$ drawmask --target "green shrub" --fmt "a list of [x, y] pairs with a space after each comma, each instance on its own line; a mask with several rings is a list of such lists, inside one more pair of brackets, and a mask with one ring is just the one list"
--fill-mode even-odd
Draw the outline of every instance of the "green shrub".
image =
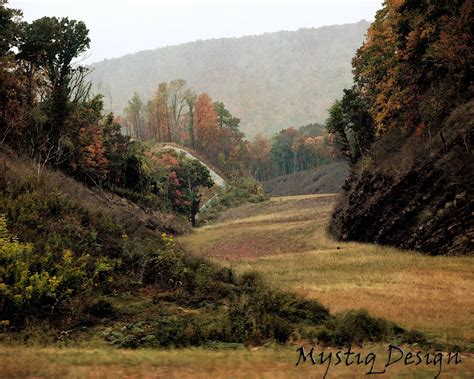
[[5, 216], [0, 214], [0, 314], [1, 320], [12, 319], [23, 315], [33, 307], [38, 306], [52, 306], [60, 297], [69, 295], [67, 290], [61, 290], [61, 285], [63, 281], [63, 277], [54, 275], [41, 267], [46, 257], [38, 257], [33, 254], [33, 245], [20, 243], [17, 238], [9, 234], [6, 225], [6, 220]]
[[286, 343], [290, 337], [293, 332], [293, 325], [289, 321], [277, 316], [275, 316], [268, 319], [272, 326], [272, 333], [276, 341], [280, 343]]
[[150, 329], [146, 323], [142, 321], [139, 322], [127, 323], [118, 330], [114, 330], [113, 328], [107, 328], [102, 334], [106, 341], [117, 347], [124, 348], [152, 347], [157, 346], [156, 337], [152, 334], [148, 334]]
[[157, 283], [165, 289], [175, 290], [184, 286], [188, 278], [189, 268], [186, 264], [186, 259], [183, 252], [181, 252], [177, 249], [172, 236], [168, 236], [163, 232], [162, 237], [164, 244], [163, 248], [143, 255], [141, 263], [143, 270], [143, 284]]
[[331, 318], [326, 322], [318, 334], [317, 337], [319, 341], [329, 345], [338, 346], [348, 346], [354, 344], [360, 345], [364, 342], [377, 342], [390, 339], [394, 333], [394, 325], [383, 319], [370, 316], [366, 310], [352, 310]]

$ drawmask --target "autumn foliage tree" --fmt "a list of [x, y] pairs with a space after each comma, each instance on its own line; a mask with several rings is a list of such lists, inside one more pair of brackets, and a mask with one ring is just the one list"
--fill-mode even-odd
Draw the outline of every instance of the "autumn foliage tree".
[[353, 59], [355, 87], [344, 91], [343, 99], [335, 103], [331, 109], [327, 124], [328, 130], [336, 136], [336, 140], [343, 154], [353, 163], [357, 162], [361, 157], [368, 154], [376, 136], [380, 136], [391, 130], [396, 130], [407, 135], [415, 134], [420, 137], [432, 138], [453, 108], [472, 97], [474, 88], [472, 82], [471, 73], [474, 56], [472, 42], [473, 0], [438, 1], [388, 0], [377, 13], [374, 21], [368, 30], [366, 40]]
[[251, 172], [254, 177], [260, 180], [264, 181], [270, 179], [272, 167], [271, 166], [271, 138], [262, 134], [258, 134], [255, 138], [253, 142], [249, 144], [249, 152], [250, 158], [249, 167]]
[[149, 124], [151, 128], [154, 139], [159, 142], [171, 141], [170, 111], [168, 105], [168, 83], [160, 83], [158, 87], [157, 91], [154, 97], [152, 98], [150, 106], [150, 120]]
[[195, 104], [194, 121], [194, 132], [195, 136], [194, 138], [197, 149], [209, 151], [210, 156], [211, 155], [215, 154], [216, 150], [218, 125], [217, 118], [217, 113], [214, 108], [212, 100], [207, 94], [203, 93], [198, 96]]
[[81, 170], [89, 179], [100, 184], [104, 181], [107, 175], [107, 170], [108, 162], [105, 156], [105, 150], [103, 145], [102, 136], [99, 126], [95, 126], [88, 128], [81, 128], [79, 137], [80, 149], [81, 150], [79, 163]]
[[397, 128], [421, 132], [430, 135], [438, 128], [453, 106], [472, 96], [473, 90], [472, 80], [470, 76], [474, 57], [472, 42], [473, 4], [472, 0], [436, 1], [389, 0], [377, 14], [375, 21], [369, 29], [365, 43], [358, 51], [353, 61], [355, 82], [359, 91], [366, 100], [375, 123], [376, 130], [380, 133], [391, 128]]

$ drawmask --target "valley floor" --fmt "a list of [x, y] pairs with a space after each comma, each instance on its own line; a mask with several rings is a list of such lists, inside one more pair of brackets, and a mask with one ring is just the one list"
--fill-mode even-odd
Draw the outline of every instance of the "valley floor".
[[[389, 319], [404, 327], [418, 329], [447, 342], [467, 346], [474, 340], [474, 300], [472, 296], [474, 257], [432, 257], [412, 252], [368, 244], [336, 242], [327, 235], [325, 230], [335, 199], [334, 195], [305, 195], [273, 198], [267, 202], [246, 205], [226, 211], [213, 225], [206, 226], [178, 239], [188, 250], [240, 271], [255, 270], [261, 272], [269, 284], [281, 289], [294, 291], [306, 297], [316, 299], [335, 312], [358, 308], [367, 308], [371, 314]], [[295, 367], [298, 356], [295, 346], [269, 346], [251, 349], [240, 347], [223, 346], [217, 349], [119, 350], [92, 344], [81, 348], [61, 347], [28, 347], [0, 346], [0, 377], [71, 378], [190, 378], [286, 378], [290, 377], [321, 378], [327, 366], [305, 364]], [[439, 369], [432, 366], [406, 366], [395, 364], [380, 378], [433, 378]], [[474, 378], [474, 355], [463, 353], [460, 365], [442, 365], [441, 378]], [[369, 366], [359, 365], [330, 367], [327, 378], [342, 378], [365, 377]], [[362, 348], [365, 353], [376, 352], [378, 356], [376, 368], [382, 368], [386, 360], [386, 345], [378, 344]]]
[[222, 215], [216, 224], [201, 228], [179, 239], [188, 250], [234, 268], [239, 272], [254, 270], [261, 272], [269, 284], [282, 289], [294, 291], [306, 297], [318, 300], [333, 312], [365, 307], [373, 315], [386, 318], [408, 328], [418, 329], [450, 343], [474, 341], [474, 298], [471, 293], [474, 286], [474, 257], [433, 257], [414, 252], [369, 244], [336, 242], [327, 235], [326, 228], [335, 199], [335, 195], [302, 195], [300, 196], [274, 197], [268, 202], [247, 205], [229, 210]]

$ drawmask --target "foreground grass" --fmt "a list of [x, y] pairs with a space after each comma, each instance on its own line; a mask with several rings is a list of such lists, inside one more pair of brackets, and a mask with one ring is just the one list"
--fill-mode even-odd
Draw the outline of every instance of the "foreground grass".
[[[46, 348], [33, 347], [25, 348], [0, 347], [0, 378], [32, 377], [39, 378], [191, 378], [322, 378], [328, 363], [312, 365], [308, 361], [295, 366], [298, 359], [297, 346], [273, 346], [268, 348], [250, 349], [240, 348], [211, 350], [207, 349], [157, 350], [134, 350], [96, 349]], [[432, 378], [439, 372], [439, 366], [430, 365], [408, 366], [393, 363], [382, 377], [395, 378]], [[458, 378], [472, 378], [474, 374], [473, 356], [463, 354], [459, 365], [443, 363], [441, 370], [441, 377]], [[370, 369], [370, 365], [341, 365], [335, 366], [333, 361], [328, 370], [327, 378], [363, 378]], [[387, 347], [382, 345], [374, 345], [354, 350], [362, 353], [363, 358], [370, 351], [377, 355], [375, 370], [381, 370], [387, 361]]]
[[216, 224], [205, 227], [179, 240], [193, 252], [230, 266], [239, 271], [257, 270], [263, 274], [268, 283], [285, 290], [290, 290], [321, 302], [334, 312], [357, 308], [366, 308], [373, 315], [389, 319], [405, 327], [419, 329], [448, 343], [468, 344], [474, 340], [474, 298], [471, 293], [474, 286], [474, 257], [432, 257], [413, 252], [369, 244], [343, 243], [332, 240], [325, 231], [335, 197], [327, 194], [275, 198], [265, 203], [248, 205], [227, 211]]

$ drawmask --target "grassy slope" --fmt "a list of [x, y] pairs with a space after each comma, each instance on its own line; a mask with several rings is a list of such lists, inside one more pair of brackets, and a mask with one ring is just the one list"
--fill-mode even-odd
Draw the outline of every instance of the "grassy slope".
[[[38, 175], [37, 167], [18, 158], [16, 154], [4, 145], [0, 144], [0, 175], [9, 182], [13, 182], [12, 187], [22, 188], [24, 182], [31, 182], [29, 192], [36, 188], [43, 193], [43, 197], [47, 198], [51, 193], [58, 194], [62, 198], [73, 200], [79, 208], [92, 212], [99, 212], [136, 231], [148, 224], [154, 225], [158, 234], [163, 231], [175, 234], [188, 233], [192, 229], [184, 217], [167, 212], [145, 210], [133, 202], [109, 192], [105, 193], [101, 189], [89, 187], [58, 171], [45, 169]], [[6, 194], [2, 193], [0, 199]]]
[[280, 196], [308, 194], [327, 193], [336, 193], [340, 192], [348, 173], [348, 169], [347, 162], [334, 162], [312, 169], [298, 172], [288, 175], [279, 177], [263, 182], [264, 190], [271, 196]]
[[393, 320], [405, 327], [416, 328], [450, 342], [465, 342], [474, 340], [474, 299], [471, 294], [474, 283], [473, 269], [474, 257], [432, 257], [413, 252], [368, 244], [336, 242], [326, 235], [325, 229], [334, 201], [334, 196], [310, 195], [304, 196], [272, 198], [270, 202], [245, 206], [227, 211], [216, 224], [202, 228], [192, 234], [181, 237], [180, 241], [193, 252], [231, 266], [238, 271], [256, 270], [262, 272], [267, 281], [280, 288], [292, 290], [309, 298], [317, 299], [333, 311], [339, 311], [363, 307], [369, 310], [371, 314]]

